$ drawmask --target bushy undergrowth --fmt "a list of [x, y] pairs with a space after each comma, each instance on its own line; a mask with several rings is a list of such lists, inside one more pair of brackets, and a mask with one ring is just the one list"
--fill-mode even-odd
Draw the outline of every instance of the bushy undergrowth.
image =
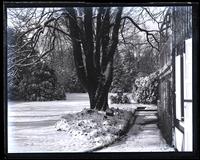
[[139, 103], [150, 104], [156, 104], [158, 99], [158, 88], [159, 80], [157, 72], [153, 73], [148, 76], [137, 78], [135, 81], [135, 85], [136, 89], [133, 94], [133, 99]]
[[111, 103], [117, 104], [121, 104], [119, 103], [124, 104], [130, 104], [130, 100], [127, 95], [123, 95], [123, 92], [118, 92], [117, 95], [111, 95], [110, 97]]
[[32, 68], [27, 72], [23, 73], [19, 82], [9, 88], [9, 99], [12, 100], [16, 100], [35, 101], [42, 101], [57, 100], [61, 100], [65, 99], [65, 92], [64, 87], [60, 84], [58, 83], [54, 70], [50, 69], [46, 64], [41, 63], [36, 66]]

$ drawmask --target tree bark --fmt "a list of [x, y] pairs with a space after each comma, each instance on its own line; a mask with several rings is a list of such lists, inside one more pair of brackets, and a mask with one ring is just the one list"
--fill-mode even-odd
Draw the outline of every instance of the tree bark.
[[101, 110], [105, 111], [109, 106], [108, 105], [108, 95], [109, 89], [111, 85], [113, 76], [113, 62], [111, 61], [106, 67], [105, 71], [104, 72], [99, 79], [98, 84], [97, 86], [91, 86], [90, 90], [88, 90], [88, 92], [90, 100], [90, 105], [91, 109]]
[[[104, 87], [100, 88], [100, 90], [97, 90], [93, 92], [88, 92], [89, 94], [90, 104], [90, 108], [92, 109], [101, 110], [105, 111], [108, 107], [108, 91], [105, 91]], [[95, 96], [96, 95], [98, 96]]]
[[[122, 11], [122, 7], [119, 7], [116, 15], [113, 30], [110, 29], [111, 23], [110, 8], [100, 7], [98, 11], [97, 18], [96, 22], [93, 21], [93, 12], [92, 8], [88, 7], [89, 8], [84, 8], [84, 19], [80, 23], [82, 27], [77, 23], [77, 16], [74, 8], [67, 8], [69, 15], [69, 24], [70, 32], [72, 40], [74, 60], [75, 60], [76, 68], [78, 76], [88, 93], [90, 101], [90, 108], [92, 109], [101, 110], [105, 111], [108, 107], [108, 95], [109, 89], [111, 85], [113, 74], [113, 56], [115, 52], [118, 42], [118, 32], [120, 27], [120, 23]], [[96, 28], [97, 29], [92, 28], [95, 26], [94, 23], [96, 23]], [[96, 30], [96, 34], [94, 34], [95, 30]]]

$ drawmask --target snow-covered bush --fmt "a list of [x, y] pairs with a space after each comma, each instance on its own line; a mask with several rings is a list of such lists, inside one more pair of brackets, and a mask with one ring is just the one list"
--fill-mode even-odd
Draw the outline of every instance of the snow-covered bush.
[[72, 143], [70, 145], [73, 147], [80, 148], [80, 145], [85, 150], [89, 150], [93, 149], [97, 147], [101, 147], [109, 144], [115, 141], [121, 136], [125, 133], [126, 130], [133, 115], [132, 112], [126, 110], [111, 108], [109, 109], [113, 111], [113, 116], [109, 116], [104, 112], [91, 109], [84, 109], [80, 112], [79, 112], [72, 114], [67, 114], [63, 116], [62, 117], [55, 125], [55, 129], [60, 132], [63, 132], [71, 138], [69, 139], [73, 139]]
[[123, 92], [120, 92], [118, 91], [116, 96], [112, 95], [110, 97], [111, 103], [120, 104], [118, 103], [126, 104], [130, 104], [130, 100], [127, 95], [123, 95]]
[[136, 88], [133, 94], [133, 99], [139, 103], [150, 104], [155, 104], [157, 102], [158, 96], [158, 86], [159, 82], [158, 73], [156, 72], [154, 73], [153, 73], [148, 76], [137, 78], [135, 81], [135, 86]]

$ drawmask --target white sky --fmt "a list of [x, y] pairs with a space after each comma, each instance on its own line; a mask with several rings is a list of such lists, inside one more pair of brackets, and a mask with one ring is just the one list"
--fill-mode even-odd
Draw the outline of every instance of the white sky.
[[[7, 23], [8, 27], [13, 27], [13, 25], [11, 19], [10, 20], [11, 16], [10, 15], [12, 10], [17, 11], [20, 13], [18, 14], [22, 14], [20, 9], [24, 9], [22, 8], [8, 8], [7, 11]], [[133, 10], [133, 12], [131, 14], [137, 15], [137, 11], [139, 11], [140, 7], [124, 7], [124, 14], [127, 14], [125, 13], [131, 10]], [[162, 10], [166, 7], [148, 7], [152, 13], [154, 13]], [[156, 29], [157, 29], [157, 25], [152, 23], [153, 22], [149, 21], [145, 23], [147, 28]], [[37, 12], [41, 12], [43, 8], [37, 8]], [[53, 9], [51, 8], [46, 8], [47, 10], [49, 9]], [[58, 9], [60, 8], [56, 8], [54, 9]], [[131, 16], [130, 14], [127, 15]], [[145, 17], [148, 18], [150, 17]], [[25, 12], [24, 13], [25, 15]]]

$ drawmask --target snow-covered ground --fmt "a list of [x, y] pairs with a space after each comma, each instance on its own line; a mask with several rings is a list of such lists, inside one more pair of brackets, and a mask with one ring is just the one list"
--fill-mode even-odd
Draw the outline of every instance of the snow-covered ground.
[[153, 106], [145, 105], [139, 105], [142, 106], [147, 106], [151, 111], [148, 111], [148, 109], [146, 109], [142, 111], [136, 111], [135, 114], [135, 119], [136, 117], [134, 124], [130, 129], [126, 136], [123, 137], [119, 142], [115, 142], [114, 144], [100, 150], [97, 152], [175, 152], [174, 148], [168, 145], [162, 135], [157, 125], [158, 120], [157, 116], [157, 112], [156, 110], [152, 111], [152, 110]]
[[113, 115], [111, 116], [106, 114], [106, 112], [98, 111], [89, 109], [85, 109], [75, 114], [68, 114], [62, 117], [62, 119], [56, 123], [55, 128], [60, 132], [65, 132], [65, 134], [69, 136], [73, 141], [69, 144], [67, 145], [71, 152], [72, 151], [90, 151], [100, 147], [102, 147], [111, 143], [118, 139], [123, 133], [129, 125], [129, 122], [133, 116], [132, 112], [127, 112], [129, 111], [118, 109], [112, 108], [108, 111], [113, 111]]
[[[128, 114], [121, 114], [121, 116], [115, 118], [116, 126], [111, 123], [112, 117], [105, 118], [105, 113], [99, 112], [92, 115], [97, 117], [96, 121], [92, 121], [95, 117], [87, 117], [83, 120], [81, 120], [81, 112], [84, 108], [89, 109], [89, 99], [87, 94], [83, 93], [79, 94], [67, 94], [67, 100], [59, 101], [37, 102], [8, 102], [8, 153], [36, 153], [40, 152], [44, 153], [53, 152], [83, 152], [105, 144], [117, 138], [112, 130], [120, 129], [123, 120], [126, 119]], [[167, 146], [161, 135], [159, 130], [155, 124], [148, 124], [139, 128], [136, 122], [128, 133], [128, 137], [122, 139], [120, 143], [116, 143], [112, 146], [101, 150], [103, 152], [111, 152], [118, 151], [122, 152], [131, 151], [170, 151], [174, 150]], [[154, 105], [135, 104], [110, 104], [110, 108], [117, 108], [128, 111], [134, 112], [137, 107], [156, 110], [158, 108]], [[69, 117], [70, 113], [74, 117], [74, 112], [79, 116], [74, 119]], [[155, 125], [150, 127], [150, 132], [148, 126], [149, 125]], [[69, 129], [73, 130], [72, 135], [69, 130]], [[64, 126], [67, 124], [71, 124], [71, 126]], [[147, 126], [148, 132], [145, 128], [141, 128]], [[75, 121], [70, 122], [70, 118]], [[139, 134], [135, 135], [136, 130]], [[153, 146], [149, 147], [153, 142]], [[101, 123], [97, 123], [102, 121], [102, 128]], [[141, 137], [147, 137], [145, 139]], [[85, 128], [87, 131], [84, 132]]]
[[71, 94], [67, 96], [67, 100], [59, 101], [35, 102], [9, 102], [8, 105], [8, 153], [23, 152], [46, 152], [67, 151], [64, 144], [70, 143], [70, 138], [65, 136], [65, 134], [57, 131], [54, 125], [63, 115], [70, 113], [74, 113], [79, 112], [84, 108], [89, 108], [89, 103], [87, 94]]
[[[74, 144], [74, 139], [68, 135], [64, 132], [57, 131], [55, 127], [55, 123], [60, 120], [62, 116], [71, 113], [75, 113], [79, 112], [85, 108], [89, 108], [89, 100], [88, 95], [84, 93], [80, 94], [73, 93], [75, 94], [66, 94], [67, 100], [59, 101], [37, 102], [8, 102], [8, 153], [39, 152], [81, 152], [84, 150], [80, 147], [77, 147], [72, 150], [72, 146], [68, 144]], [[128, 105], [113, 104], [109, 107], [122, 108], [132, 111], [137, 107], [129, 103]]]

